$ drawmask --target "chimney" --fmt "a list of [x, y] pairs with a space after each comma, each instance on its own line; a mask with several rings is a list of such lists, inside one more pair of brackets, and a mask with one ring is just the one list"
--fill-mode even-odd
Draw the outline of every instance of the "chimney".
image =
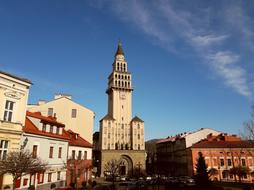
[[44, 100], [39, 100], [37, 104], [40, 106], [41, 105], [45, 104], [47, 102]]
[[62, 94], [58, 93], [60, 94], [55, 94], [54, 99], [58, 99], [63, 97], [67, 98], [71, 100], [72, 98], [72, 96], [67, 94]]

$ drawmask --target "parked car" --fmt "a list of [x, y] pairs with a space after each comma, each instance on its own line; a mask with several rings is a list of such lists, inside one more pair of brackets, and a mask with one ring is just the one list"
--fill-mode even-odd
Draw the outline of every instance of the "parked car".
[[117, 184], [117, 190], [135, 190], [136, 188], [136, 184], [133, 182], [121, 182]]

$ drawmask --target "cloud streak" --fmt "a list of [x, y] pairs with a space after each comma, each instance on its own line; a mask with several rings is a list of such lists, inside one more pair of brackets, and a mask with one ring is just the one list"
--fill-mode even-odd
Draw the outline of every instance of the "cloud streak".
[[[201, 58], [206, 65], [211, 68], [214, 72], [222, 81], [225, 85], [231, 88], [241, 95], [249, 98], [253, 97], [247, 79], [248, 74], [242, 62], [242, 57], [240, 52], [232, 48], [232, 40], [236, 40], [234, 46], [238, 46], [235, 34], [240, 33], [241, 43], [246, 45], [247, 48], [254, 50], [254, 46], [252, 42], [254, 39], [253, 24], [249, 17], [244, 12], [242, 7], [237, 4], [231, 6], [221, 5], [219, 10], [211, 5], [205, 8], [192, 5], [184, 6], [178, 4], [173, 1], [156, 1], [156, 4], [148, 4], [143, 1], [136, 1], [113, 1], [110, 10], [120, 19], [131, 24], [142, 32], [150, 37], [164, 48], [172, 52], [182, 52], [180, 45], [188, 47], [196, 56]], [[212, 19], [215, 19], [216, 25], [214, 24]], [[221, 24], [216, 28], [215, 26]], [[193, 7], [199, 7], [194, 9]]]

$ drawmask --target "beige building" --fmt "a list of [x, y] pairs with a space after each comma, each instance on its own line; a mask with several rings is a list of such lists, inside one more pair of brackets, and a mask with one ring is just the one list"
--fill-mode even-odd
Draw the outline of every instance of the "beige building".
[[[25, 123], [26, 110], [29, 92], [29, 88], [31, 84], [29, 80], [18, 77], [4, 72], [0, 71], [0, 160], [5, 159], [8, 152], [13, 151], [19, 150], [21, 145], [20, 142], [22, 134], [22, 128]], [[0, 176], [0, 190], [7, 186], [12, 187], [12, 177], [9, 175]]]
[[28, 110], [32, 112], [41, 112], [42, 115], [47, 116], [56, 116], [58, 121], [65, 124], [65, 127], [67, 130], [70, 129], [78, 133], [89, 142], [92, 143], [92, 135], [93, 131], [94, 119], [95, 115], [93, 111], [73, 101], [71, 96], [70, 95], [60, 94], [56, 94], [54, 98], [54, 100], [48, 102], [44, 101], [40, 101], [35, 105], [29, 105]]
[[100, 164], [100, 174], [104, 176], [104, 168], [106, 163], [110, 160], [114, 158], [123, 160], [120, 173], [122, 175], [127, 175], [132, 172], [133, 168], [137, 167], [145, 169], [145, 154], [144, 131], [144, 123], [141, 119], [136, 116], [132, 119], [132, 77], [130, 72], [128, 72], [128, 66], [126, 61], [124, 55], [121, 44], [119, 42], [117, 51], [115, 55], [115, 59], [113, 65], [113, 69], [112, 73], [108, 76], [108, 88], [106, 92], [108, 95], [108, 111], [107, 115], [100, 120], [100, 129], [99, 144], [101, 153]]

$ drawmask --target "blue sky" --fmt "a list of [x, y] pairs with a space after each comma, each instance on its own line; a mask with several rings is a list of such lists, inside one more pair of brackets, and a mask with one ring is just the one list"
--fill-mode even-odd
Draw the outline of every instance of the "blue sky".
[[113, 58], [119, 37], [122, 41], [129, 69], [133, 76], [134, 91], [133, 96], [133, 115], [137, 115], [145, 121], [146, 133], [146, 139], [159, 138], [182, 132], [196, 130], [203, 127], [207, 127], [231, 133], [239, 133], [245, 120], [250, 118], [251, 107], [253, 100], [254, 88], [254, 1], [189, 1], [185, 0], [159, 1], [62, 1], [47, 0], [39, 1], [20, 1], [0, 1], [0, 69], [30, 79], [35, 84], [31, 87], [29, 102], [34, 104], [40, 99], [49, 100], [53, 98], [54, 93], [67, 93], [72, 95], [74, 100], [93, 110], [96, 114], [95, 125], [95, 130], [98, 129], [98, 121], [107, 113], [107, 97], [105, 93], [107, 85], [107, 78], [112, 69]]

